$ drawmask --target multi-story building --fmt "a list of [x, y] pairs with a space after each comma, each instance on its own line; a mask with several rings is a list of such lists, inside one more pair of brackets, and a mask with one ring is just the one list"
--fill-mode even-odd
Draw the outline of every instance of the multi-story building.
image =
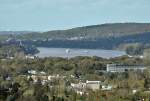
[[142, 71], [146, 68], [142, 65], [127, 65], [113, 64], [107, 64], [107, 72], [124, 72], [133, 70], [134, 71], [138, 71], [138, 70]]

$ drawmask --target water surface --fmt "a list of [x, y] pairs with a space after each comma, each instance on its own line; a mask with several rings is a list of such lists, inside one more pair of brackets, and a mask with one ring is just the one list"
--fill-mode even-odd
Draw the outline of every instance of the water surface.
[[48, 48], [38, 47], [38, 50], [41, 51], [37, 54], [35, 55], [41, 58], [48, 57], [61, 57], [66, 58], [66, 57], [70, 58], [78, 56], [88, 56], [93, 57], [91, 56], [96, 56], [104, 58], [109, 58], [118, 57], [126, 54], [125, 53], [124, 51], [109, 50], [95, 49], [75, 49], [59, 48]]

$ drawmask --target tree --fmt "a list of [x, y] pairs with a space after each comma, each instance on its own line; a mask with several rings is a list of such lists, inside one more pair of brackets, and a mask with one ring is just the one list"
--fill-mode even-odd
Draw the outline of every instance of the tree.
[[143, 54], [143, 52], [144, 48], [143, 50], [144, 46], [143, 45], [139, 43], [134, 43], [136, 44], [128, 44], [126, 45], [126, 49], [125, 49], [127, 54], [132, 55], [139, 55]]
[[150, 89], [150, 78], [146, 78], [145, 77], [144, 86], [146, 89]]
[[146, 49], [144, 52], [144, 61], [146, 65], [150, 65], [150, 49]]

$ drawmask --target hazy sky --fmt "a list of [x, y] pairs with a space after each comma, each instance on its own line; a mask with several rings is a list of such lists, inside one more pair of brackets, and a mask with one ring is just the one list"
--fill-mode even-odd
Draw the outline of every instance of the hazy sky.
[[57, 29], [63, 29], [70, 28], [78, 26], [92, 25], [105, 23], [122, 22], [150, 22], [150, 0], [0, 0], [0, 30], [30, 30], [43, 31]]

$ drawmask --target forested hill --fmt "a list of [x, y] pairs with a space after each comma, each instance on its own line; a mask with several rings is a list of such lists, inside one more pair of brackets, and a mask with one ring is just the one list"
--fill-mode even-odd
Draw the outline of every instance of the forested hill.
[[114, 37], [118, 37], [132, 35], [141, 34], [146, 32], [150, 32], [150, 23], [115, 23], [113, 24], [107, 24], [97, 25], [81, 27], [74, 28], [66, 30], [59, 30], [51, 31], [40, 33], [32, 33], [23, 35], [19, 35], [19, 38], [28, 39], [66, 39], [71, 38], [72, 40], [83, 39], [94, 39], [103, 38]]
[[59, 30], [44, 32], [43, 33], [37, 32], [28, 33], [26, 34], [0, 35], [0, 40], [6, 40], [13, 37], [13, 38], [21, 40], [26, 44], [31, 45], [31, 44], [36, 46], [39, 47], [51, 47], [74, 48], [95, 48], [108, 49], [112, 49], [124, 46], [127, 46], [124, 44], [136, 44], [136, 43], [144, 45], [144, 47], [150, 47], [150, 23], [115, 23], [113, 24], [106, 24], [89, 26], [81, 27], [74, 28], [66, 30]]

